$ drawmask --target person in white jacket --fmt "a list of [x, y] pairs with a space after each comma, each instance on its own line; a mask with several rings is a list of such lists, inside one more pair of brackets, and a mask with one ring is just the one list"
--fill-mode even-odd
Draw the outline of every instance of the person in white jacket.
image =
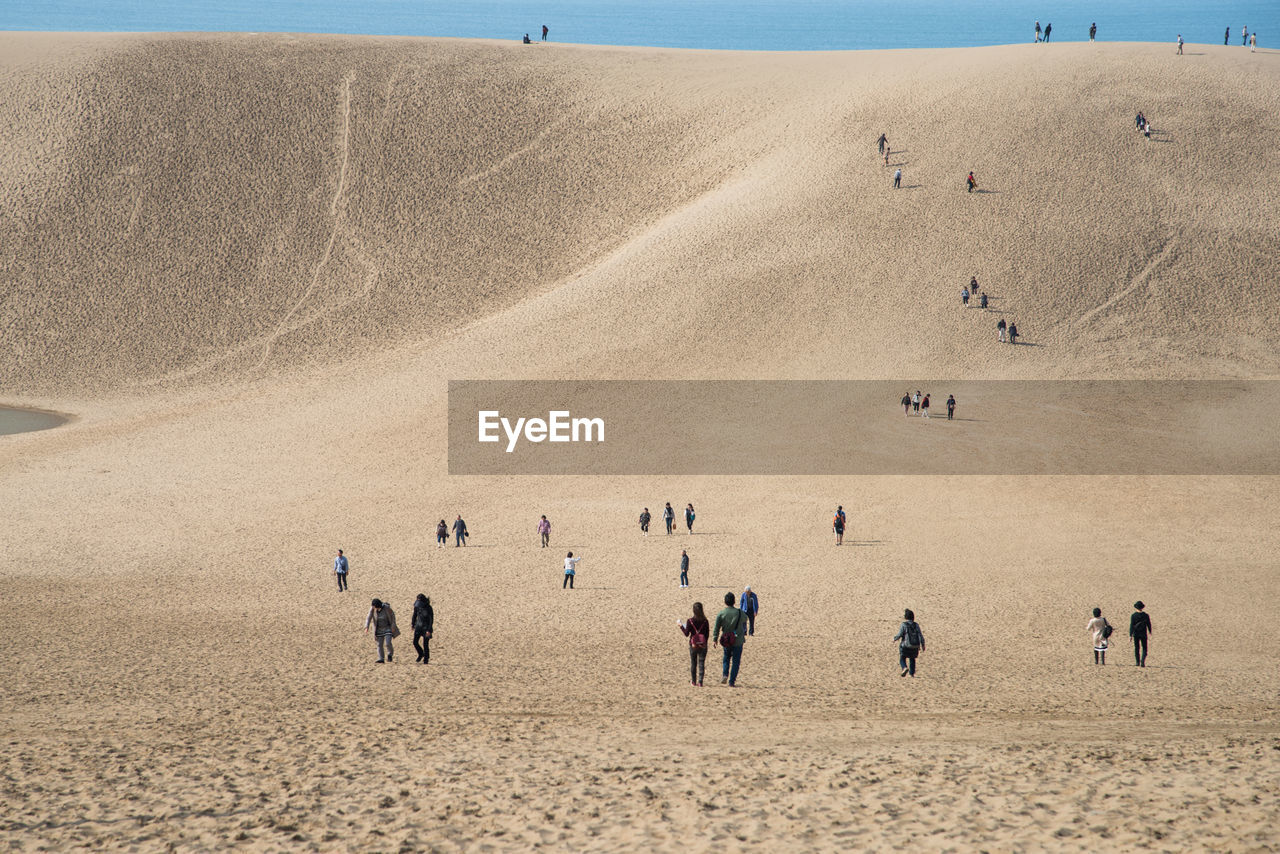
[[573, 552], [569, 551], [564, 563], [564, 580], [562, 584], [562, 589], [566, 588], [573, 589], [576, 572], [576, 565], [581, 561], [582, 557], [574, 557]]
[[1109, 624], [1102, 614], [1100, 608], [1095, 607], [1092, 612], [1093, 616], [1087, 624], [1087, 630], [1092, 637], [1095, 664], [1105, 665], [1105, 656], [1109, 643], [1108, 638], [1110, 633]]

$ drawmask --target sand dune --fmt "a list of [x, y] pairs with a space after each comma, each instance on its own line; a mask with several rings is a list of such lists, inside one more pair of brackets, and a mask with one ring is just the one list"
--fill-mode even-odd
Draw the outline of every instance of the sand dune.
[[[1269, 850], [1277, 845], [1276, 550], [1274, 477], [448, 477], [446, 381], [464, 378], [839, 378], [1276, 377], [1280, 255], [1277, 55], [1206, 47], [1198, 57], [1142, 45], [777, 55], [339, 37], [0, 35], [0, 385], [4, 399], [74, 415], [57, 430], [0, 438], [0, 506], [5, 507], [0, 708], [9, 736], [0, 747], [1, 828], [20, 848], [494, 850], [836, 850]], [[752, 583], [764, 608], [737, 688], [690, 688], [678, 616]], [[404, 628], [419, 590], [438, 608], [431, 666], [416, 667], [406, 632], [394, 664], [378, 668], [359, 626], [372, 595], [390, 599]], [[1136, 669], [1123, 642], [1105, 669], [1092, 666], [1084, 623], [1095, 604], [1121, 627], [1135, 598], [1149, 602], [1156, 624], [1150, 668]], [[903, 606], [914, 607], [930, 641], [917, 680], [898, 678], [891, 640]], [[634, 517], [667, 501], [698, 507], [698, 534], [640, 538]], [[978, 423], [903, 422], [923, 449], [1001, 429], [999, 412]], [[474, 533], [471, 548], [436, 550], [433, 523], [462, 512]], [[958, 289], [975, 273], [994, 300], [990, 311], [959, 309]], [[352, 556], [352, 593], [339, 597], [327, 571], [338, 546]], [[873, 151], [882, 130], [904, 166], [902, 191]], [[1017, 318], [1031, 347], [995, 345], [997, 317]], [[832, 547], [827, 523], [837, 502], [852, 511], [846, 547]], [[584, 554], [577, 591], [559, 589], [564, 550]], [[1180, 401], [1134, 401], [1135, 429]], [[538, 549], [533, 523], [542, 512], [553, 520], [552, 549]], [[692, 555], [693, 589], [675, 586], [680, 549]], [[1134, 132], [1135, 109], [1153, 119], [1155, 141]], [[983, 193], [963, 192], [971, 168]]]

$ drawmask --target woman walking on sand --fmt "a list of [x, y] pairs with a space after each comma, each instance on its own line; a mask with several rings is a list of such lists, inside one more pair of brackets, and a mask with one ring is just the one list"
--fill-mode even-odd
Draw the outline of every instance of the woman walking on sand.
[[413, 644], [417, 654], [417, 663], [429, 664], [429, 643], [433, 632], [434, 614], [429, 597], [419, 593], [416, 598], [412, 617], [413, 639]]
[[925, 394], [921, 404], [922, 418], [929, 418], [930, 398], [929, 394]]
[[901, 677], [915, 676], [916, 666], [916, 660], [920, 652], [925, 651], [925, 642], [921, 629], [914, 619], [914, 614], [912, 610], [906, 609], [899, 630], [892, 640], [899, 643]]
[[647, 507], [645, 507], [639, 517], [639, 523], [643, 536], [647, 536], [651, 519], [651, 515]]
[[371, 603], [371, 608], [366, 619], [364, 631], [367, 635], [373, 629], [378, 651], [378, 658], [375, 663], [391, 662], [393, 658], [393, 638], [398, 637], [400, 632], [396, 624], [395, 615], [389, 604], [383, 603], [380, 599], [374, 598]]
[[684, 514], [688, 534], [692, 533], [693, 524], [696, 519], [693, 506], [690, 502], [685, 509]]
[[541, 547], [548, 547], [549, 543], [549, 536], [551, 528], [550, 522], [545, 515], [542, 515], [537, 525], [537, 531], [541, 537]]
[[1092, 616], [1087, 625], [1087, 630], [1090, 634], [1093, 644], [1094, 660], [1096, 665], [1105, 665], [1105, 657], [1112, 629], [1109, 623], [1103, 616], [1100, 608], [1095, 607], [1092, 612]]
[[700, 601], [692, 604], [692, 617], [677, 624], [684, 635], [689, 638], [690, 666], [691, 682], [693, 686], [703, 687], [708, 638], [710, 633], [710, 624], [704, 613], [704, 606]]
[[444, 548], [447, 542], [449, 530], [448, 526], [445, 520], [441, 519], [436, 529], [436, 533], [438, 548]]
[[675, 514], [670, 502], [666, 502], [663, 512], [663, 518], [666, 528], [667, 535], [673, 534]]

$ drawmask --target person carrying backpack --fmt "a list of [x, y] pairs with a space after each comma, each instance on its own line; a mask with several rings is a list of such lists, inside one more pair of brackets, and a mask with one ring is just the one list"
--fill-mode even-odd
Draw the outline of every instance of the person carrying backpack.
[[842, 511], [838, 509], [833, 519], [833, 529], [837, 546], [842, 545], [845, 528], [845, 517]]
[[908, 608], [904, 612], [904, 617], [897, 634], [892, 639], [899, 644], [901, 676], [905, 677], [909, 675], [914, 678], [916, 671], [916, 660], [920, 652], [925, 650], [925, 642], [921, 629], [914, 619], [914, 612]]
[[705, 673], [705, 664], [710, 632], [710, 626], [701, 602], [695, 602], [692, 607], [692, 618], [676, 623], [682, 632], [689, 640], [691, 682], [693, 686], [702, 687]]
[[1095, 607], [1092, 611], [1092, 616], [1087, 625], [1087, 630], [1090, 634], [1093, 644], [1094, 660], [1096, 665], [1105, 665], [1105, 655], [1109, 645], [1109, 639], [1112, 633], [1112, 628], [1102, 613], [1100, 608]]
[[718, 613], [712, 634], [713, 644], [723, 649], [723, 673], [722, 684], [728, 683], [730, 687], [736, 687], [736, 680], [739, 670], [746, 633], [742, 630], [745, 616], [741, 610], [734, 606], [735, 600], [734, 594], [730, 592], [725, 594], [724, 601], [726, 607]]
[[692, 532], [693, 524], [696, 518], [693, 506], [690, 502], [687, 506], [684, 512], [684, 516], [687, 528], [687, 532], [691, 534]]

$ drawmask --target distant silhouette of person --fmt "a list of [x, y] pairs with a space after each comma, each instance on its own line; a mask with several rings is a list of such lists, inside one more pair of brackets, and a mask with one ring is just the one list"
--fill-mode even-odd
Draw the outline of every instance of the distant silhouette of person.
[[893, 188], [897, 189], [901, 187], [902, 171], [900, 168], [895, 171], [893, 183]]
[[904, 408], [904, 416], [909, 416], [911, 405], [911, 398], [909, 393], [903, 395], [901, 402]]
[[1242, 46], [1247, 44], [1249, 32], [1246, 24], [1242, 30]]
[[548, 27], [544, 24], [541, 29], [542, 37], [541, 41], [546, 42], [547, 40], [549, 31]]
[[921, 402], [921, 410], [923, 418], [929, 418], [930, 400], [930, 394], [925, 394], [923, 399]]
[[438, 548], [443, 548], [447, 543], [449, 529], [445, 520], [441, 519], [438, 524], [436, 531]]
[[946, 405], [947, 411], [947, 420], [953, 420], [956, 406], [956, 401], [953, 395], [949, 395]]
[[920, 390], [917, 390], [912, 397], [912, 407], [913, 411], [918, 413], [920, 406], [921, 394]]
[[1178, 34], [1177, 39], [1177, 55], [1183, 55], [1183, 40], [1180, 34]]
[[1229, 45], [1230, 31], [1230, 25], [1226, 29], [1224, 36], [1224, 46]]
[[538, 523], [536, 529], [541, 538], [541, 547], [546, 548], [549, 544], [549, 537], [551, 529], [550, 523], [546, 516], [542, 515]]
[[985, 310], [988, 306], [988, 296], [986, 293], [982, 293], [980, 297], [980, 308]]
[[879, 137], [877, 141], [878, 147], [878, 153], [884, 154], [887, 143], [887, 139], [886, 135], [882, 133]]
[[1105, 657], [1109, 644], [1109, 637], [1112, 632], [1108, 621], [1102, 616], [1101, 609], [1095, 607], [1092, 611], [1092, 618], [1088, 622], [1086, 628], [1090, 635], [1093, 644], [1094, 660], [1096, 665], [1105, 665]]
[[687, 550], [682, 550], [682, 555], [680, 563], [680, 588], [685, 589], [689, 587], [689, 579], [688, 575], [689, 565], [689, 558], [687, 554]]
[[1255, 31], [1254, 33], [1250, 34], [1250, 52], [1256, 52], [1256, 47], [1257, 35]]
[[527, 32], [523, 37], [523, 44], [532, 44], [530, 37]]
[[1037, 20], [1035, 23], [1035, 43], [1039, 43], [1041, 40], [1041, 31], [1042, 33], [1040, 22]]
[[1018, 330], [1015, 320], [1008, 325], [1008, 331], [1009, 343], [1013, 344], [1017, 344]]
[[434, 613], [429, 597], [419, 593], [415, 600], [412, 620], [413, 638], [413, 643], [417, 656], [417, 663], [429, 664], [429, 644], [433, 633]]
[[690, 502], [687, 506], [684, 512], [684, 516], [688, 533], [692, 533], [693, 525], [696, 517], [693, 506]]
[[968, 190], [967, 191], [971, 193], [975, 189], [976, 185], [976, 181], [974, 175], [971, 170], [968, 174], [966, 181]]
[[671, 502], [666, 502], [663, 513], [663, 517], [666, 528], [666, 532], [669, 536], [673, 533], [675, 514], [675, 512], [670, 503]]
[[1096, 21], [1091, 26], [1089, 30], [1089, 40], [1092, 44], [1095, 40], [1097, 29]]
[[997, 326], [999, 341], [1004, 344], [1007, 340], [1007, 325], [1005, 320], [1002, 317], [998, 322]]
[[969, 286], [970, 294], [977, 295], [979, 291], [979, 285], [978, 281], [974, 275], [971, 279]]
[[1044, 29], [1044, 35], [1043, 42], [1048, 43], [1050, 39], [1051, 30], [1052, 26], [1051, 23], [1047, 23]]
[[962, 288], [961, 297], [963, 306], [967, 308], [969, 303], [970, 293], [967, 287]]

